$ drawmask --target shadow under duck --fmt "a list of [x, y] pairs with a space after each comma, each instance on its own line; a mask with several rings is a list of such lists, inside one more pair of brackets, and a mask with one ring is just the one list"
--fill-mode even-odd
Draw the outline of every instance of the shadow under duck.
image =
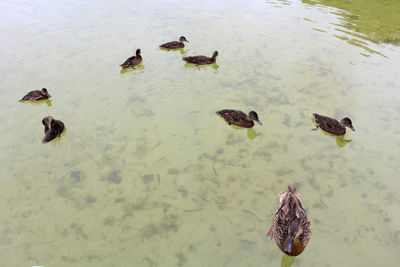
[[32, 101], [45, 100], [51, 97], [51, 96], [48, 92], [46, 88], [42, 88], [41, 90], [35, 90], [28, 93], [20, 100], [18, 101]]
[[348, 127], [352, 130], [355, 131], [354, 127], [352, 125], [352, 121], [347, 117], [343, 118], [340, 122], [335, 119], [317, 114], [313, 112], [313, 119], [315, 120], [316, 126], [329, 133], [337, 136], [341, 136], [345, 134], [346, 132], [346, 128], [344, 127]]
[[289, 186], [287, 191], [281, 192], [279, 195], [280, 204], [274, 216], [272, 225], [266, 235], [274, 238], [276, 243], [281, 250], [281, 251], [290, 256], [297, 256], [302, 253], [311, 237], [311, 224], [307, 217], [306, 211], [304, 209], [301, 202], [300, 195], [296, 193], [296, 188], [292, 188]]
[[254, 111], [250, 111], [249, 114], [245, 114], [245, 113], [239, 110], [235, 110], [226, 109], [218, 111], [215, 113], [225, 119], [228, 123], [230, 125], [232, 124], [238, 126], [246, 128], [250, 128], [254, 126], [254, 122], [255, 120], [258, 124], [262, 125], [261, 121], [258, 118], [258, 114]]
[[216, 58], [218, 55], [218, 51], [214, 51], [212, 57], [202, 56], [193, 56], [185, 57], [182, 59], [188, 63], [199, 65], [212, 64], [216, 62]]
[[177, 49], [184, 48], [184, 42], [190, 42], [183, 36], [182, 35], [179, 39], [179, 41], [174, 41], [166, 43], [163, 44], [158, 47], [170, 50], [168, 49]]
[[138, 49], [136, 51], [136, 56], [129, 57], [125, 62], [120, 65], [122, 68], [126, 68], [135, 66], [141, 63], [142, 62], [141, 51], [142, 50]]
[[42, 123], [45, 127], [45, 131], [44, 129], [45, 134], [44, 139], [43, 137], [42, 143], [47, 143], [54, 139], [54, 138], [59, 137], [62, 133], [64, 131], [65, 127], [63, 122], [59, 120], [55, 120], [54, 118], [50, 116], [46, 116], [46, 117], [42, 119]]

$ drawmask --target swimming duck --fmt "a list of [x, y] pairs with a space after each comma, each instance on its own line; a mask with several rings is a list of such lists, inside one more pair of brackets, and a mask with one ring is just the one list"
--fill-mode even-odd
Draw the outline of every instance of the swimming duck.
[[216, 62], [216, 58], [218, 55], [218, 51], [214, 51], [214, 52], [211, 58], [206, 56], [195, 56], [185, 57], [182, 59], [188, 63], [190, 63], [200, 65], [208, 64], [212, 64]]
[[254, 122], [255, 120], [258, 124], [262, 125], [261, 121], [258, 118], [258, 114], [254, 111], [250, 111], [248, 115], [243, 112], [239, 110], [233, 110], [226, 109], [215, 112], [220, 116], [223, 117], [228, 123], [230, 126], [231, 124], [246, 128], [250, 128], [254, 126]]
[[46, 117], [42, 119], [42, 123], [45, 127], [45, 135], [42, 141], [42, 143], [47, 143], [54, 139], [55, 138], [60, 136], [63, 131], [64, 131], [65, 127], [63, 122], [59, 120], [55, 120], [54, 118], [50, 116], [46, 116]]
[[168, 49], [179, 49], [184, 47], [184, 43], [182, 42], [190, 42], [183, 36], [182, 35], [179, 39], [179, 41], [174, 41], [166, 43], [163, 44], [158, 47], [163, 48], [170, 50]]
[[120, 65], [123, 69], [124, 68], [132, 67], [141, 63], [142, 62], [141, 51], [142, 50], [138, 49], [136, 51], [136, 56], [129, 57], [125, 62]]
[[44, 100], [50, 98], [51, 96], [48, 92], [46, 88], [42, 88], [42, 90], [35, 90], [28, 93], [20, 100], [18, 101], [33, 101]]
[[352, 125], [352, 121], [348, 118], [343, 118], [340, 122], [340, 123], [335, 119], [324, 116], [315, 113], [312, 115], [318, 128], [319, 127], [323, 130], [334, 135], [341, 136], [345, 134], [346, 132], [346, 128], [344, 127], [348, 127], [352, 130], [355, 131], [355, 130]]
[[287, 190], [280, 193], [279, 196], [280, 204], [274, 216], [272, 226], [266, 235], [274, 238], [276, 243], [281, 250], [281, 251], [290, 256], [297, 256], [302, 253], [311, 237], [311, 224], [307, 217], [306, 211], [304, 209], [301, 202], [300, 195], [296, 193], [296, 188], [292, 188], [289, 186]]

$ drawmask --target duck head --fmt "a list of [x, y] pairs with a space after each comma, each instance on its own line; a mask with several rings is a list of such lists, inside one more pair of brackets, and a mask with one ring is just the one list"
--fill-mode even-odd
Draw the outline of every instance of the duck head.
[[286, 244], [284, 251], [285, 253], [290, 255], [292, 253], [294, 241], [295, 239], [299, 239], [299, 238], [303, 231], [299, 224], [298, 220], [293, 220], [290, 224], [288, 230], [288, 236]]
[[214, 51], [213, 56], [212, 54], [212, 59], [216, 59], [216, 58], [218, 55], [218, 51]]
[[261, 121], [258, 119], [258, 114], [254, 111], [250, 111], [248, 115], [248, 117], [252, 120], [256, 121], [259, 125], [262, 125]]
[[183, 36], [182, 36], [179, 38], [179, 42], [183, 43], [184, 42], [190, 42]]
[[141, 54], [141, 50], [139, 49], [137, 49], [136, 52], [136, 56], [139, 56]]
[[355, 131], [354, 127], [352, 125], [352, 120], [351, 122], [350, 118], [346, 117], [342, 119], [340, 123], [343, 126], [345, 126], [349, 128], [353, 131]]
[[51, 96], [48, 92], [46, 88], [42, 88], [41, 92], [43, 96], [44, 95], [46, 95], [49, 99]]
[[50, 130], [51, 129], [51, 125], [54, 120], [54, 118], [50, 116], [46, 116], [46, 117], [42, 119], [42, 124]]

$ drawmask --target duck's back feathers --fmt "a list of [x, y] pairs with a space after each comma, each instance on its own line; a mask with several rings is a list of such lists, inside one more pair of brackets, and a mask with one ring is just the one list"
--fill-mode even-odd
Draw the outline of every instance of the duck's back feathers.
[[340, 136], [345, 134], [346, 132], [346, 128], [340, 124], [338, 120], [325, 116], [324, 116], [314, 113], [313, 116], [314, 120], [318, 127], [319, 127], [323, 130], [334, 135]]
[[247, 114], [239, 110], [235, 110], [225, 109], [216, 112], [217, 114], [218, 115], [222, 117], [230, 124], [236, 125], [241, 127], [250, 128], [254, 126], [254, 121], [249, 119], [248, 118]]
[[141, 53], [140, 49], [137, 49], [136, 52], [136, 56], [134, 56], [130, 57], [126, 60], [120, 65], [122, 68], [126, 68], [135, 66], [141, 63], [142, 61]]
[[165, 43], [161, 45], [160, 44], [160, 48], [169, 49], [177, 49], [184, 48], [184, 43], [177, 41], [173, 41], [171, 42]]
[[185, 57], [182, 59], [188, 63], [199, 65], [210, 64], [212, 64], [216, 62], [216, 57], [218, 56], [218, 52], [216, 51], [215, 51], [212, 57], [202, 56], [193, 56]]
[[59, 120], [56, 120], [50, 116], [46, 116], [48, 117], [43, 118], [42, 123], [45, 127], [45, 135], [42, 140], [42, 143], [47, 143], [54, 139], [55, 138], [60, 136], [64, 130], [65, 128], [65, 126], [63, 122]]
[[51, 97], [49, 93], [48, 94], [47, 89], [43, 88], [42, 90], [38, 90], [32, 91], [28, 93], [20, 100], [18, 101], [34, 101], [43, 100], [47, 99]]

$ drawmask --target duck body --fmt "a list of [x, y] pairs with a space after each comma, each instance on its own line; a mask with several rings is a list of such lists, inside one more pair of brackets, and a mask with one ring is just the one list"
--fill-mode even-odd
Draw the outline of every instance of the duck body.
[[315, 113], [312, 115], [314, 119], [317, 126], [326, 132], [337, 136], [341, 136], [345, 134], [346, 134], [346, 128], [344, 127], [348, 127], [352, 130], [355, 131], [351, 121], [348, 117], [344, 118], [340, 122], [335, 119], [325, 116], [323, 116]]
[[38, 90], [32, 91], [28, 93], [20, 100], [18, 101], [32, 101], [45, 100], [51, 97], [51, 96], [48, 92], [46, 88], [41, 89], [43, 90]]
[[216, 112], [216, 113], [227, 121], [229, 125], [233, 124], [234, 125], [246, 128], [250, 128], [254, 126], [254, 121], [258, 122], [261, 126], [262, 124], [258, 118], [258, 114], [254, 111], [250, 111], [249, 114], [245, 114], [245, 113], [239, 110], [225, 109], [222, 110]]
[[49, 116], [46, 117], [42, 119], [42, 123], [45, 127], [45, 131], [44, 129], [45, 134], [44, 139], [43, 137], [42, 143], [47, 143], [54, 139], [55, 138], [60, 136], [64, 130], [65, 128], [65, 126], [63, 122], [59, 120], [55, 120], [53, 117]]
[[273, 237], [277, 245], [281, 250], [281, 251], [290, 256], [297, 256], [303, 252], [309, 241], [311, 236], [311, 224], [307, 217], [306, 211], [304, 209], [301, 202], [300, 197], [296, 192], [296, 188], [287, 187], [289, 190], [279, 193], [280, 204], [274, 216], [271, 228], [266, 235]]
[[188, 63], [199, 65], [212, 64], [216, 62], [216, 57], [218, 56], [218, 52], [216, 50], [211, 57], [203, 56], [195, 56], [185, 57], [182, 59]]
[[174, 41], [166, 43], [163, 44], [158, 47], [170, 50], [168, 49], [177, 49], [184, 48], [184, 42], [188, 42], [184, 36], [181, 36], [179, 40], [180, 41]]
[[142, 62], [141, 51], [142, 50], [138, 49], [136, 51], [136, 56], [129, 57], [129, 58], [124, 61], [125, 62], [120, 65], [123, 68], [133, 67], [141, 63]]

